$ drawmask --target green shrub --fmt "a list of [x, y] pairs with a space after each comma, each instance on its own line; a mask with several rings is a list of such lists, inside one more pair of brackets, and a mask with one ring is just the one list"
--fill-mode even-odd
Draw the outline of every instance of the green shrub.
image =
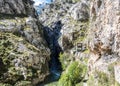
[[114, 70], [114, 66], [120, 63], [119, 62], [119, 61], [115, 62], [114, 62], [108, 65], [108, 70], [110, 73], [110, 77], [109, 75], [110, 79], [109, 84], [112, 85], [114, 84], [114, 86], [120, 86], [120, 85], [116, 80], [115, 82], [115, 77], [114, 73], [115, 75]]
[[84, 86], [83, 83], [84, 82], [81, 82], [75, 85], [76, 86]]
[[21, 81], [17, 82], [14, 86], [32, 86], [31, 82], [29, 81]]
[[[95, 85], [100, 86], [120, 86], [120, 84], [116, 82], [114, 76], [113, 78], [114, 74], [115, 73], [112, 74], [111, 72], [110, 75], [107, 74], [103, 72], [98, 71], [94, 71], [93, 74], [95, 75], [91, 75], [89, 76], [89, 80], [87, 81], [87, 85], [90, 86], [97, 86]], [[96, 78], [93, 76], [96, 75], [97, 77]]]
[[75, 3], [82, 1], [80, 0], [71, 0]]
[[65, 70], [70, 63], [72, 59], [72, 57], [69, 57], [71, 56], [66, 53], [62, 53], [64, 54], [60, 54], [59, 60], [60, 60], [62, 67], [63, 70]]
[[83, 64], [75, 61], [76, 62], [72, 62], [70, 65], [69, 67], [68, 65], [68, 67], [64, 73], [62, 74], [60, 79], [58, 83], [58, 86], [75, 86], [78, 82], [82, 81], [86, 73], [87, 68], [86, 65]]
[[13, 85], [2, 83], [0, 83], [0, 86], [11, 86]]
[[[89, 86], [112, 86], [110, 85], [109, 84], [109, 78], [107, 74], [99, 71], [94, 71], [93, 74], [92, 73], [89, 77], [89, 81], [88, 79], [87, 84]], [[98, 77], [95, 77], [96, 76]]]
[[117, 82], [115, 82], [115, 86], [120, 86], [120, 84]]
[[90, 74], [89, 79], [87, 82], [87, 85], [90, 86], [95, 86], [95, 81], [93, 80], [95, 80], [92, 74], [91, 76]]
[[109, 79], [108, 75], [102, 72], [96, 71], [98, 76], [98, 86], [109, 86]]
[[72, 86], [72, 83], [70, 79], [68, 74], [64, 73], [63, 73], [58, 83], [58, 86]]
[[56, 81], [54, 82], [52, 82], [45, 85], [46, 86], [58, 86], [57, 83], [59, 82]]
[[120, 82], [119, 84], [116, 80], [115, 82], [115, 86], [120, 86]]

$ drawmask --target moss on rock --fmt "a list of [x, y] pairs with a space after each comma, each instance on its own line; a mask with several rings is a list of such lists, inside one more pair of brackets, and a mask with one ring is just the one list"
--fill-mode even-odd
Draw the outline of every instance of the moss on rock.
[[[27, 80], [31, 82], [34, 78], [38, 78], [39, 79], [39, 81], [43, 80], [43, 79], [48, 73], [48, 67], [47, 60], [47, 56], [43, 55], [43, 53], [41, 53], [41, 50], [37, 48], [26, 41], [22, 38], [14, 35], [11, 33], [6, 33], [0, 32], [0, 69], [1, 67], [0, 72], [0, 82], [4, 83], [8, 83], [14, 85], [17, 81], [22, 80]], [[44, 49], [42, 49], [43, 52], [46, 52], [46, 50]], [[20, 86], [24, 86], [23, 85], [20, 85]], [[24, 85], [25, 86], [27, 86], [28, 85]], [[38, 77], [43, 77], [41, 78]]]

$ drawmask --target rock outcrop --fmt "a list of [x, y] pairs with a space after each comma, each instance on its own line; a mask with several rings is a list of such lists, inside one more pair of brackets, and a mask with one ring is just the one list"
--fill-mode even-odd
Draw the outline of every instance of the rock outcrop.
[[41, 26], [42, 26], [38, 19], [35, 17], [37, 17], [35, 11], [33, 7], [33, 1], [31, 0], [0, 0], [0, 83], [4, 84], [5, 83], [6, 83], [17, 86], [29, 86], [37, 84], [38, 82], [43, 81], [45, 77], [49, 74], [49, 71], [48, 62], [50, 58], [50, 51], [45, 40], [44, 39], [43, 32]]

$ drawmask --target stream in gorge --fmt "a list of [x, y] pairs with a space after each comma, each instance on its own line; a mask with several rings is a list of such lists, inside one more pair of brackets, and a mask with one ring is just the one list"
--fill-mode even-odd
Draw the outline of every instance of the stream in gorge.
[[51, 59], [49, 63], [50, 75], [46, 78], [44, 82], [40, 83], [39, 86], [52, 86], [48, 84], [53, 83], [57, 81], [58, 81], [58, 80], [60, 77], [62, 69], [61, 66], [59, 59], [59, 55], [61, 51], [62, 53], [62, 50], [58, 42], [58, 40], [61, 35], [60, 31], [62, 27], [61, 21], [57, 21], [57, 22], [53, 24], [52, 28], [47, 27], [43, 27], [44, 33], [45, 38], [50, 49], [51, 53], [50, 58], [51, 56]]

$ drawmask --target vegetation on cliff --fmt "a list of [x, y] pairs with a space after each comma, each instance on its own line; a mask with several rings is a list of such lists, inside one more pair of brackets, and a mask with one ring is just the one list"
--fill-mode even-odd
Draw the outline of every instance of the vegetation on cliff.
[[[120, 58], [120, 32], [120, 11], [119, 9], [120, 5], [120, 1], [118, 0], [113, 1], [109, 0], [66, 0], [60, 1], [62, 0], [56, 0], [56, 1], [46, 5], [39, 17], [39, 21], [33, 5], [34, 2], [31, 0], [0, 0], [0, 86], [31, 86], [35, 85], [39, 82], [43, 81], [51, 70], [51, 74], [61, 78], [57, 81], [59, 82], [51, 83], [50, 82], [50, 86], [83, 86], [87, 84], [87, 86], [120, 86], [120, 64], [119, 66]], [[57, 73], [61, 62], [62, 73]], [[50, 68], [49, 72], [49, 66], [54, 68]], [[51, 58], [51, 62], [49, 61]]]

